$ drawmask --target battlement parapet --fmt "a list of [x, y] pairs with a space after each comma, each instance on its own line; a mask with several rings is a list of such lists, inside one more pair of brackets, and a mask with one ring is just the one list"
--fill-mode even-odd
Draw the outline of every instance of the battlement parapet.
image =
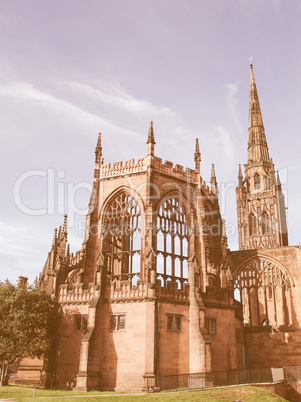
[[126, 160], [124, 165], [122, 161], [114, 162], [112, 167], [110, 163], [102, 164], [100, 167], [100, 177], [103, 178], [112, 177], [127, 174], [135, 173], [145, 171], [147, 170], [146, 158], [138, 158], [137, 162], [136, 164], [134, 159], [132, 159]]
[[[185, 168], [181, 165], [177, 164], [175, 165], [171, 162], [166, 160], [163, 164], [162, 158], [157, 157], [153, 157], [152, 165], [155, 171], [174, 177], [174, 178], [183, 180], [194, 184], [198, 184], [200, 179], [200, 182], [203, 193], [209, 197], [215, 195], [211, 190], [205, 181], [197, 174], [195, 170], [189, 168]], [[113, 164], [109, 163], [104, 164], [100, 165], [100, 178], [108, 178], [123, 175], [136, 173], [143, 172], [147, 171], [147, 167], [148, 161], [147, 157], [138, 158], [137, 162], [133, 159], [126, 160], [123, 165], [122, 161], [113, 162]]]
[[70, 285], [66, 284], [61, 285], [60, 287], [58, 301], [60, 303], [65, 303], [76, 304], [87, 303], [91, 301], [94, 297], [99, 295], [99, 287], [94, 284], [90, 284], [88, 289], [83, 289], [83, 283], [78, 284], [74, 284], [71, 288]]
[[149, 284], [143, 280], [137, 280], [137, 286], [132, 286], [131, 281], [127, 280], [125, 281], [120, 281], [117, 286], [117, 282], [111, 283], [110, 287], [107, 288], [107, 298], [114, 302], [130, 300], [142, 300], [148, 297], [154, 297], [154, 290], [149, 288]]
[[163, 165], [162, 158], [154, 157], [154, 166], [155, 170], [161, 173], [169, 175], [177, 178], [183, 180], [191, 182], [196, 184], [197, 182], [197, 175], [195, 171], [189, 168], [184, 169], [182, 165], [175, 164], [177, 165], [174, 166], [172, 162], [168, 161], [165, 161]]
[[188, 302], [189, 300], [189, 284], [185, 282], [183, 290], [178, 289], [178, 282], [176, 281], [168, 281], [166, 287], [162, 287], [161, 284], [161, 280], [157, 278], [156, 283], [156, 293], [159, 298], [168, 299], [166, 300], [183, 301]]

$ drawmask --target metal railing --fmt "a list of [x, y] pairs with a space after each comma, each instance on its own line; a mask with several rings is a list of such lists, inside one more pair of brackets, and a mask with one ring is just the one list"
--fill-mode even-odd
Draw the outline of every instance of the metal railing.
[[215, 386], [221, 386], [236, 385], [256, 383], [268, 383], [273, 382], [272, 372], [271, 368], [259, 368], [257, 369], [252, 369], [236, 370], [215, 372], [214, 377], [215, 381], [214, 382]]
[[289, 367], [284, 367], [285, 379], [288, 380], [292, 379], [299, 380], [301, 379], [301, 366], [287, 366]]
[[[184, 374], [176, 375], [162, 376], [158, 377], [157, 382], [157, 386], [159, 386], [161, 390], [180, 389], [191, 389], [200, 388], [202, 389], [210, 386], [209, 382], [212, 377], [212, 373], [196, 373], [194, 374]], [[211, 384], [212, 387], [212, 380]]]
[[[208, 373], [180, 374], [176, 375], [158, 376], [156, 379], [156, 386], [159, 386], [161, 390], [184, 389], [202, 389], [223, 386], [251, 384], [256, 384], [271, 383], [281, 381], [289, 381], [299, 379], [301, 379], [301, 366], [290, 366], [292, 367], [278, 368], [261, 368], [237, 370], [220, 371], [216, 372]], [[148, 386], [154, 385], [153, 383], [149, 383]]]

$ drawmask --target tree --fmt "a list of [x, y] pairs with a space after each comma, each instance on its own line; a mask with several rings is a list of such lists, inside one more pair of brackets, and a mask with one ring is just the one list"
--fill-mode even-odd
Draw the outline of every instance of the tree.
[[45, 357], [55, 343], [57, 332], [57, 328], [59, 312], [59, 304], [44, 290], [36, 285], [27, 285], [27, 283], [20, 283], [16, 286], [8, 281], [0, 282], [0, 370], [1, 374], [0, 381], [0, 387], [4, 379], [8, 377], [8, 367], [18, 358], [28, 357], [33, 358], [40, 358]]

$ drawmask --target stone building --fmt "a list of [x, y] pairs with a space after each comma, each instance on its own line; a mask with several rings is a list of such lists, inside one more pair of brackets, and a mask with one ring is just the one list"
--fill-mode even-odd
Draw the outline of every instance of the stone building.
[[21, 361], [17, 377], [19, 381], [40, 376], [42, 371], [47, 381], [59, 387], [74, 387], [78, 390], [95, 389], [144, 389], [161, 376], [206, 373], [209, 381], [211, 372], [249, 367], [277, 367], [301, 364], [301, 353], [299, 324], [301, 320], [301, 287], [300, 278], [301, 248], [288, 245], [284, 199], [279, 178], [275, 176], [274, 164], [269, 154], [252, 66], [251, 66], [248, 154], [243, 176], [241, 166], [239, 170], [237, 200], [239, 251], [231, 252], [228, 248], [224, 222], [221, 217], [218, 199], [218, 188], [213, 165], [209, 188], [200, 175], [201, 156], [197, 139], [194, 154], [195, 170], [156, 158], [153, 122], [149, 127], [146, 156], [137, 160], [103, 164], [100, 133], [95, 151], [95, 164], [93, 186], [86, 222], [85, 238], [81, 249], [75, 255], [71, 254], [67, 240], [67, 216], [62, 227], [55, 231], [52, 247], [40, 278], [40, 284], [58, 299], [61, 306], [61, 316], [57, 349], [48, 363]]

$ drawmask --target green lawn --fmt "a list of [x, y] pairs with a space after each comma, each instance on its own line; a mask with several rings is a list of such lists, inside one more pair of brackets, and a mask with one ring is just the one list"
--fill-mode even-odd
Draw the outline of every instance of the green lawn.
[[[177, 402], [185, 401], [187, 402], [191, 400], [196, 402], [199, 401], [209, 402], [218, 401], [228, 402], [239, 401], [253, 402], [272, 401], [278, 402], [286, 400], [277, 395], [259, 387], [246, 386], [244, 387], [233, 387], [202, 391], [180, 392], [163, 392], [156, 394], [135, 394], [107, 392], [94, 392], [82, 393], [70, 391], [52, 390], [36, 389], [35, 399], [45, 402], [50, 401], [54, 402], [73, 401], [83, 402], [90, 401], [96, 402], [101, 400], [106, 402], [123, 400], [127, 402], [136, 402], [165, 401], [169, 402], [177, 400]], [[33, 401], [33, 387], [17, 386], [0, 387], [0, 400], [5, 398], [17, 401]]]

